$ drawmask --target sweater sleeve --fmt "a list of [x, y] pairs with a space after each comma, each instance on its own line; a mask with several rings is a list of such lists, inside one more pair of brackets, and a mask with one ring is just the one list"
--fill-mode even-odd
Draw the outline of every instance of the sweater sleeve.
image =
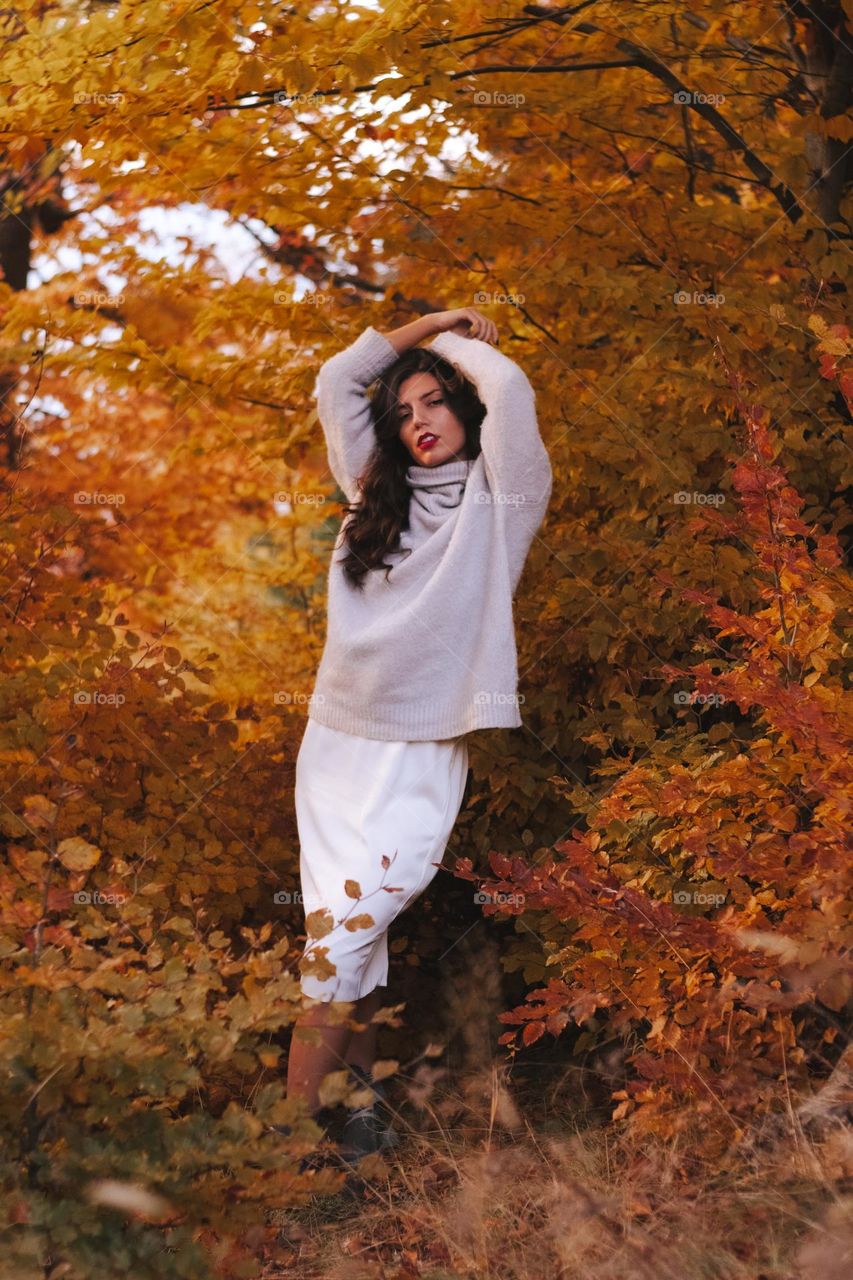
[[546, 512], [552, 488], [552, 471], [549, 456], [539, 433], [535, 405], [535, 392], [524, 371], [510, 358], [482, 340], [446, 332], [435, 337], [430, 348], [459, 368], [475, 385], [486, 412], [481, 428], [481, 447], [489, 489], [503, 511], [510, 572], [514, 591], [529, 548]]
[[325, 437], [329, 467], [335, 480], [350, 502], [357, 502], [359, 495], [357, 480], [363, 470], [376, 443], [371, 407], [366, 394], [367, 387], [398, 359], [398, 352], [381, 333], [369, 326], [354, 342], [325, 361], [318, 371], [314, 391], [318, 414]]

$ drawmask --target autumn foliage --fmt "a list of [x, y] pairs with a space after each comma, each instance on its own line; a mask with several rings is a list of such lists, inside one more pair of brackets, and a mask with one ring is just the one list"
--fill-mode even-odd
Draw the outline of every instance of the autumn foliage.
[[[663, 665], [661, 678], [691, 685], [684, 703], [721, 709], [708, 731], [662, 735], [646, 758], [625, 768], [610, 762], [598, 770], [607, 788], [586, 811], [587, 824], [533, 863], [492, 852], [492, 877], [481, 882], [489, 914], [527, 915], [544, 913], [564, 926], [547, 948], [554, 976], [504, 1019], [521, 1030], [504, 1034], [503, 1042], [530, 1044], [547, 1032], [557, 1036], [572, 1022], [587, 1031], [575, 1044], [583, 1050], [617, 1029], [630, 1043], [631, 1080], [615, 1094], [614, 1120], [628, 1115], [639, 1128], [670, 1134], [699, 1125], [707, 1142], [729, 1144], [756, 1115], [785, 1108], [813, 1077], [826, 1073], [845, 1046], [840, 1020], [851, 996], [850, 826], [853, 778], [851, 695], [845, 684], [852, 585], [837, 540], [801, 520], [803, 501], [787, 480], [765, 408], [745, 400], [742, 380], [720, 351], [748, 445], [731, 470], [738, 515], [704, 512], [692, 520], [694, 531], [735, 540], [751, 551], [760, 604], [749, 614], [724, 606], [709, 589], [681, 586], [661, 572], [651, 595], [657, 603], [673, 590], [702, 608], [712, 635], [702, 646], [713, 655], [688, 668]], [[822, 377], [838, 376], [850, 405], [850, 330], [815, 320]], [[469, 861], [460, 873], [475, 878]]]
[[[329, 474], [312, 391], [320, 363], [371, 324], [383, 331], [447, 306], [475, 306], [495, 320], [505, 349], [529, 374], [554, 475], [552, 499], [514, 600], [524, 729], [471, 735], [471, 793], [427, 905], [408, 914], [392, 945], [392, 992], [418, 990], [399, 1037], [421, 1052], [427, 1012], [440, 1022], [454, 976], [470, 984], [462, 946], [500, 953], [489, 979], [500, 998], [503, 1065], [554, 1057], [600, 1077], [606, 1135], [652, 1134], [715, 1155], [819, 1095], [842, 1061], [850, 1006], [850, 505], [853, 405], [849, 296], [851, 204], [850, 3], [467, 3], [336, 5], [25, 0], [0, 13], [4, 94], [0, 123], [0, 1173], [9, 1231], [1, 1266], [17, 1280], [257, 1275], [275, 1236], [267, 1215], [308, 1195], [297, 1161], [318, 1134], [305, 1125], [287, 1142], [274, 1128], [295, 1118], [282, 1088], [302, 935], [293, 768], [324, 637], [326, 574], [344, 500]], [[594, 1064], [615, 1050], [620, 1067], [606, 1078]]]

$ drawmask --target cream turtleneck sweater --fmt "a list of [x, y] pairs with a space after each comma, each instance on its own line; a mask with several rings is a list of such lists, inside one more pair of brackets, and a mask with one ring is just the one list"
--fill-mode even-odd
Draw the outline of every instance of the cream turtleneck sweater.
[[[372, 739], [414, 741], [452, 738], [485, 727], [520, 727], [517, 662], [512, 601], [531, 542], [544, 517], [552, 486], [551, 466], [537, 427], [533, 388], [518, 365], [484, 341], [443, 332], [430, 347], [457, 366], [475, 385], [487, 412], [481, 427], [481, 453], [474, 461], [455, 460], [432, 467], [410, 464], [406, 474], [411, 491], [409, 529], [402, 532], [400, 551], [384, 558], [393, 568], [368, 571], [361, 591], [351, 586], [340, 564], [345, 555], [345, 519], [333, 550], [328, 579], [327, 637], [308, 711], [309, 717], [328, 726]], [[351, 345], [328, 359], [319, 370], [315, 391], [332, 474], [351, 503], [360, 499], [357, 483], [376, 441], [366, 389], [399, 355], [385, 336], [369, 326]]]

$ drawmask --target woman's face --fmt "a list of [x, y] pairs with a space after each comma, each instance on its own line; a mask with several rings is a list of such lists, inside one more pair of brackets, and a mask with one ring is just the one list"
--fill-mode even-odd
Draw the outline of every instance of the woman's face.
[[440, 383], [434, 374], [423, 371], [410, 376], [399, 387], [397, 409], [400, 441], [405, 445], [416, 464], [429, 467], [466, 458], [466, 439], [464, 426], [447, 405]]

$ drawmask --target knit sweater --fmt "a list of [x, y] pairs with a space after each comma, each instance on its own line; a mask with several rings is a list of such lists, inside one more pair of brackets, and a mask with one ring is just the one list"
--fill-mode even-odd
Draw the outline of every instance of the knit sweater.
[[[393, 568], [368, 570], [361, 590], [351, 585], [342, 568], [347, 520], [341, 526], [329, 567], [326, 641], [307, 715], [325, 725], [370, 739], [413, 741], [446, 739], [487, 727], [521, 727], [512, 601], [530, 545], [547, 509], [552, 483], [551, 463], [538, 431], [533, 388], [521, 368], [485, 341], [442, 332], [430, 347], [459, 368], [474, 384], [487, 411], [481, 426], [481, 452], [475, 460], [453, 460], [431, 467], [412, 463], [406, 473], [411, 492], [408, 530], [402, 531], [400, 551], [383, 557]], [[391, 342], [370, 326], [350, 346], [329, 358], [320, 368], [314, 390], [332, 474], [350, 503], [360, 499], [357, 482], [376, 443], [371, 409], [366, 396], [367, 387], [399, 358]]]

